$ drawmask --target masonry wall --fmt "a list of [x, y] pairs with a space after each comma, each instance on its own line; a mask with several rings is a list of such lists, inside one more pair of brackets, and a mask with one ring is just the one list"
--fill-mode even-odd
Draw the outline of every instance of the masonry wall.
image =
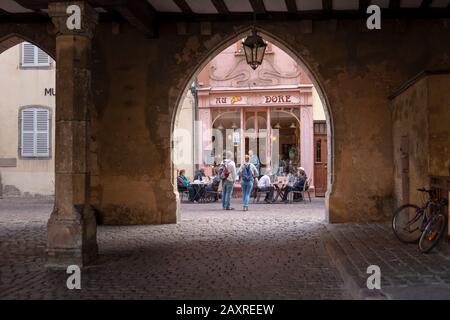
[[[395, 195], [396, 207], [406, 203], [422, 203], [422, 195], [415, 189], [424, 187], [429, 188], [428, 163], [429, 142], [428, 99], [429, 94], [428, 89], [428, 80], [423, 78], [393, 100], [393, 130], [395, 181]], [[409, 181], [408, 186], [404, 185], [402, 181], [402, 176]], [[405, 170], [409, 171], [406, 174], [401, 172]]]
[[[391, 108], [388, 97], [404, 82], [422, 70], [449, 67], [450, 32], [444, 21], [394, 21], [386, 20], [381, 31], [361, 32], [360, 21], [317, 21], [310, 28], [299, 22], [259, 23], [265, 37], [277, 45], [298, 57], [307, 68], [326, 104], [332, 134], [330, 146], [333, 157], [329, 163], [331, 190], [328, 195], [327, 208], [330, 222], [337, 222], [387, 219], [392, 211], [394, 195], [394, 171]], [[211, 35], [201, 35], [198, 22], [190, 24], [186, 35], [177, 34], [176, 24], [161, 24], [157, 39], [148, 39], [130, 27], [123, 25], [119, 34], [112, 34], [112, 26], [105, 24], [98, 27], [94, 42], [93, 93], [97, 117], [95, 121], [95, 158], [98, 162], [92, 164], [96, 169], [93, 201], [104, 223], [119, 224], [142, 223], [172, 223], [178, 220], [178, 205], [174, 182], [170, 139], [177, 108], [185, 88], [194, 76], [211, 58], [247, 32], [249, 25], [218, 21], [211, 24]]]
[[429, 153], [430, 157], [429, 162], [429, 167], [430, 175], [436, 176], [449, 177], [450, 175], [450, 89], [450, 74], [444, 75], [436, 75], [429, 77], [428, 81], [429, 85], [429, 93], [428, 97], [429, 109], [430, 111], [428, 116], [429, 120]]
[[[448, 177], [450, 164], [450, 130], [448, 125], [450, 121], [450, 97], [448, 90], [450, 83], [450, 75], [430, 75], [422, 78], [413, 84], [393, 100], [393, 108], [392, 113], [393, 127], [395, 177], [395, 200], [397, 206], [408, 202], [419, 204], [425, 199], [421, 193], [416, 190], [419, 188], [430, 188], [430, 176], [437, 176]], [[406, 191], [402, 181], [402, 156], [405, 152], [402, 148], [407, 150], [409, 166], [408, 174], [409, 182], [409, 187]], [[406, 149], [401, 139], [410, 141]]]

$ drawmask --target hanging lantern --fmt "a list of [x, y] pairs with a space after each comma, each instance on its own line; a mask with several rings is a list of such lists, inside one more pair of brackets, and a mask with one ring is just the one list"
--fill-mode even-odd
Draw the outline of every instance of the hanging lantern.
[[293, 121], [290, 126], [290, 128], [291, 128], [295, 129], [296, 127], [295, 123]]
[[255, 28], [252, 29], [252, 35], [247, 36], [242, 42], [245, 55], [247, 63], [250, 65], [254, 71], [258, 66], [262, 64], [267, 45], [266, 41], [261, 38], [263, 37], [258, 36]]

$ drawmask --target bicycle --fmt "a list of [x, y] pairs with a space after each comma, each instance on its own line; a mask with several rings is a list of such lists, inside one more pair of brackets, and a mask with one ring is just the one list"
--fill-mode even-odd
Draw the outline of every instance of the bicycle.
[[427, 190], [424, 188], [417, 190], [428, 194], [429, 198], [422, 207], [412, 204], [405, 204], [398, 208], [394, 213], [392, 221], [392, 226], [394, 233], [399, 240], [404, 243], [412, 243], [419, 242], [419, 248], [422, 253], [428, 253], [436, 246], [444, 234], [446, 223], [446, 216], [441, 213], [441, 209], [449, 204], [445, 198], [437, 199], [435, 190]]

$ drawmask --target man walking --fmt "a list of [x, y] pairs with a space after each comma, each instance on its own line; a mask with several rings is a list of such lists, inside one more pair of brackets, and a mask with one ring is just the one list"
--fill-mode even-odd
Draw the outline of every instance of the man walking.
[[241, 165], [239, 169], [238, 174], [241, 180], [242, 193], [243, 197], [243, 211], [248, 211], [248, 206], [250, 197], [253, 187], [254, 177], [258, 175], [258, 172], [254, 164], [250, 163], [250, 156], [245, 154], [245, 162]]
[[235, 179], [236, 181], [236, 168], [235, 161], [231, 160], [232, 156], [231, 152], [227, 151], [223, 153], [223, 160], [219, 168], [219, 176], [222, 181], [222, 206], [224, 210], [235, 210], [231, 206], [231, 198], [233, 190]]

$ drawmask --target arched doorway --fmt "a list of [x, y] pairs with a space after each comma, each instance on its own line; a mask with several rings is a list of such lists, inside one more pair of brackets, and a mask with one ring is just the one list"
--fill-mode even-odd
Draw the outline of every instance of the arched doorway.
[[[264, 102], [253, 104], [251, 108], [243, 108], [238, 112], [231, 104], [245, 104], [246, 98], [236, 95], [229, 99], [211, 95], [216, 101], [210, 103], [216, 107], [208, 116], [192, 112], [196, 117], [197, 125], [192, 126], [196, 132], [207, 132], [205, 141], [197, 151], [193, 150], [194, 155], [191, 160], [198, 162], [192, 166], [192, 176], [199, 167], [205, 166], [208, 174], [214, 173], [212, 169], [220, 163], [221, 157], [220, 153], [216, 149], [220, 144], [221, 150], [226, 149], [232, 152], [234, 159], [238, 166], [242, 161], [243, 156], [251, 150], [262, 160], [261, 169], [271, 168], [278, 172], [288, 174], [289, 170], [286, 166], [280, 170], [279, 159], [287, 160], [293, 168], [307, 167], [308, 176], [315, 177], [313, 152], [315, 146], [313, 141], [314, 129], [312, 115], [302, 114], [301, 109], [289, 106], [289, 102], [294, 98], [289, 95], [266, 96]], [[323, 106], [323, 122], [326, 127], [327, 142], [325, 156], [328, 163], [325, 167], [327, 171], [325, 184], [326, 198], [330, 196], [332, 185], [332, 123], [328, 103], [318, 82], [310, 70], [299, 56], [292, 53], [283, 42], [263, 31], [259, 30], [262, 36], [292, 59], [312, 82], [312, 87]], [[248, 33], [245, 29], [236, 36], [232, 37], [212, 51], [203, 61], [189, 80], [189, 88], [202, 81], [202, 72], [216, 56], [234, 45]], [[177, 99], [179, 103], [175, 111], [172, 124], [173, 128], [172, 133], [177, 129], [176, 125], [183, 101], [183, 95]], [[226, 77], [238, 81], [243, 82], [241, 75], [229, 72]], [[305, 127], [311, 132], [308, 138], [300, 138]], [[301, 148], [309, 147], [312, 153], [302, 159], [301, 155], [306, 153]], [[310, 118], [311, 124], [302, 126], [301, 117]], [[212, 70], [210, 78], [215, 80], [219, 79]], [[173, 167], [174, 177], [177, 172], [176, 162]], [[192, 101], [198, 103], [199, 98], [195, 97]], [[276, 104], [279, 102], [286, 104], [281, 106]], [[276, 157], [272, 154], [276, 147]], [[192, 89], [187, 93], [192, 95]], [[200, 100], [200, 105], [205, 105]], [[277, 136], [273, 136], [276, 130]], [[177, 139], [181, 136], [177, 134]]]
[[54, 181], [55, 165], [54, 160], [55, 138], [55, 74], [56, 64], [54, 59], [44, 49], [20, 36], [14, 34], [3, 38], [0, 44], [0, 86], [4, 89], [0, 103], [1, 120], [0, 131], [0, 180], [0, 198], [15, 198], [45, 197], [54, 196]]

